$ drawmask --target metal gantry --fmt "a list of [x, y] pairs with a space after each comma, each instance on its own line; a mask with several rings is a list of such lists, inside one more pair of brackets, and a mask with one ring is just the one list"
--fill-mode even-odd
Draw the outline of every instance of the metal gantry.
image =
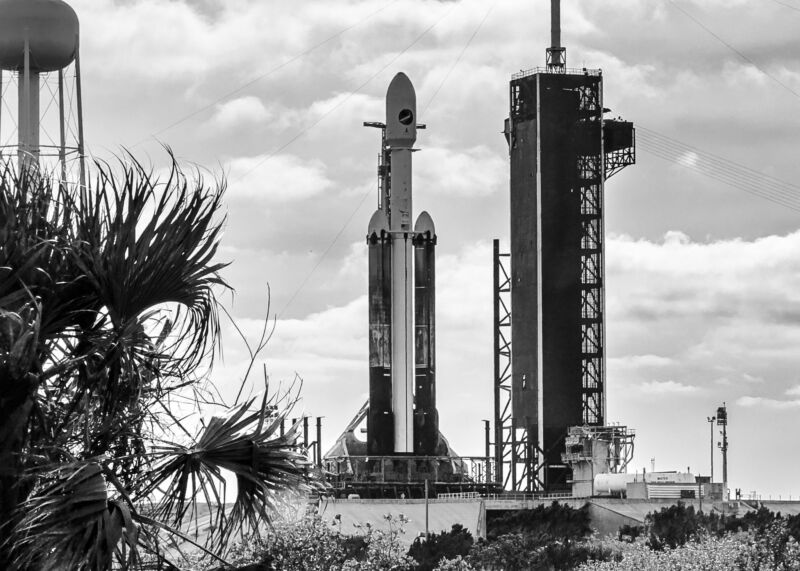
[[512, 356], [511, 333], [511, 287], [510, 254], [500, 252], [499, 240], [495, 239], [493, 243], [494, 377], [494, 448], [495, 482], [507, 490], [527, 492], [539, 491], [544, 489], [542, 466], [537, 434], [529, 434], [527, 427], [519, 427], [512, 416], [511, 409], [511, 362]]
[[[605, 335], [604, 318], [605, 295], [604, 288], [604, 232], [603, 223], [604, 155], [602, 145], [602, 127], [598, 131], [600, 140], [599, 153], [579, 154], [577, 167], [580, 196], [582, 234], [580, 244], [581, 262], [581, 333], [582, 419], [584, 424], [590, 426], [602, 426], [605, 421], [605, 393], [604, 386], [605, 372], [604, 339]], [[579, 98], [579, 116], [586, 132], [590, 132], [593, 125], [601, 126], [603, 110], [602, 101], [602, 82], [584, 84], [578, 88]]]

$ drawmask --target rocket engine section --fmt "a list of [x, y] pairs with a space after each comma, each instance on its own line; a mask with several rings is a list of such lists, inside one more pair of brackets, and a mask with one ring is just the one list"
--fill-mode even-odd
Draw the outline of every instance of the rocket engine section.
[[418, 127], [416, 120], [416, 94], [406, 74], [398, 73], [389, 86], [386, 98], [386, 123], [369, 125], [383, 128], [382, 164], [380, 170], [381, 204], [370, 221], [367, 239], [369, 247], [369, 314], [370, 396], [367, 432], [368, 455], [408, 454], [435, 455], [439, 440], [438, 417], [435, 401], [435, 283], [434, 262], [436, 237], [432, 218], [424, 211], [412, 229], [412, 155]]
[[415, 401], [414, 424], [414, 454], [419, 455], [435, 455], [438, 442], [438, 413], [436, 409], [435, 370], [435, 256], [436, 236], [433, 222], [428, 213], [423, 211], [417, 220], [415, 227], [414, 249], [415, 253]]

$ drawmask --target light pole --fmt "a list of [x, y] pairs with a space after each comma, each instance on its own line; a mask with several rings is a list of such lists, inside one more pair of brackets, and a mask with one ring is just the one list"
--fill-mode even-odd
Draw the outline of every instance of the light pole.
[[714, 480], [714, 464], [713, 460], [714, 444], [714, 437], [713, 433], [714, 427], [714, 423], [717, 418], [713, 416], [711, 417], [707, 417], [707, 421], [709, 422], [710, 426], [710, 466], [711, 484]]
[[719, 445], [722, 452], [723, 470], [723, 499], [728, 500], [728, 495], [727, 458], [728, 443], [727, 436], [727, 412], [726, 403], [724, 402], [722, 407], [718, 407], [716, 416], [717, 420], [717, 425], [722, 427], [722, 441]]

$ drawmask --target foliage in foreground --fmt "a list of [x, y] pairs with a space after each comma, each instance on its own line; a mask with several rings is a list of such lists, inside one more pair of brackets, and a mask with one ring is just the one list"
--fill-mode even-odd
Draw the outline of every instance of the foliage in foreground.
[[[218, 272], [225, 266], [214, 261], [223, 224], [220, 209], [224, 184], [206, 187], [200, 178], [189, 180], [173, 160], [167, 175], [160, 180], [130, 157], [117, 171], [105, 164], [95, 165], [95, 179], [89, 188], [75, 188], [33, 170], [18, 172], [11, 164], [0, 168], [0, 478], [0, 569], [72, 569], [89, 571], [142, 566], [141, 553], [162, 564], [165, 535], [191, 542], [183, 530], [198, 512], [198, 501], [212, 506], [210, 530], [203, 547], [220, 554], [230, 533], [245, 523], [268, 519], [283, 490], [304, 488], [306, 463], [295, 447], [296, 430], [282, 436], [277, 431], [282, 416], [280, 396], [223, 408], [223, 414], [196, 431], [184, 419], [209, 394], [202, 389], [219, 331], [214, 288], [227, 288]], [[225, 472], [235, 475], [239, 489], [231, 509], [224, 498]]]
[[282, 571], [308, 570], [355, 571], [401, 570], [417, 568], [414, 560], [407, 555], [398, 537], [404, 532], [405, 517], [394, 518], [390, 515], [385, 516], [390, 531], [377, 530], [368, 525], [356, 528], [353, 533], [343, 533], [336, 517], [333, 522], [325, 521], [316, 514], [310, 514], [298, 520], [285, 520], [274, 523], [270, 530], [235, 545], [227, 557], [234, 567], [218, 567], [208, 563], [203, 568], [218, 571], [225, 569], [250, 569]]
[[[564, 506], [550, 506], [553, 517], [546, 527], [559, 532], [547, 533], [537, 525], [531, 526], [539, 532], [515, 531], [469, 545], [471, 537], [460, 525], [450, 531], [432, 535], [427, 541], [416, 540], [406, 555], [397, 539], [402, 531], [404, 520], [390, 521], [392, 531], [385, 533], [365, 527], [344, 531], [336, 521], [326, 522], [313, 515], [298, 521], [277, 523], [272, 532], [236, 547], [238, 569], [254, 571], [390, 570], [432, 569], [436, 571], [519, 570], [558, 570], [605, 571], [659, 570], [712, 571], [727, 569], [742, 571], [800, 571], [800, 544], [794, 539], [796, 516], [786, 518], [763, 509], [736, 518], [731, 516], [723, 518], [698, 513], [679, 505], [666, 508], [648, 518], [648, 531], [633, 539], [629, 528], [623, 539], [599, 539], [584, 534], [582, 525], [564, 525], [581, 520], [580, 511]], [[695, 532], [685, 535], [685, 541], [672, 548], [662, 536], [658, 548], [651, 545], [651, 531], [660, 519], [683, 522]], [[704, 529], [705, 524], [711, 525], [716, 532]], [[525, 522], [537, 521], [538, 517], [528, 517]]]
[[493, 514], [487, 514], [487, 539], [491, 541], [501, 536], [514, 533], [573, 540], [579, 540], [588, 536], [591, 532], [589, 521], [588, 506], [585, 505], [579, 509], [575, 509], [566, 504], [561, 504], [555, 501], [548, 505], [542, 504], [531, 510], [520, 510], [501, 512], [497, 517]]
[[[741, 516], [723, 515], [714, 512], [708, 513], [695, 511], [694, 507], [680, 502], [650, 514], [646, 518], [644, 528], [648, 530], [649, 537], [648, 544], [652, 549], [676, 548], [703, 534], [721, 537], [730, 532], [751, 531], [757, 536], [763, 535], [777, 520], [784, 522], [787, 534], [800, 542], [800, 515], [784, 517], [769, 510], [763, 506], [756, 510], [745, 513]], [[627, 526], [626, 534], [638, 534], [639, 530]]]
[[702, 532], [681, 546], [652, 549], [643, 537], [632, 542], [616, 540], [607, 540], [602, 543], [615, 555], [609, 561], [590, 561], [577, 568], [581, 571], [669, 571], [673, 570], [692, 571], [715, 571], [722, 570], [749, 571], [771, 570], [780, 571], [800, 571], [800, 546], [789, 533], [785, 521], [778, 520], [767, 526], [761, 534], [755, 531], [741, 532], [728, 532], [720, 536]]
[[408, 553], [417, 563], [417, 568], [421, 571], [430, 571], [437, 567], [442, 560], [448, 561], [468, 555], [473, 545], [474, 541], [471, 533], [460, 524], [454, 524], [451, 530], [430, 534], [429, 538], [420, 537], [416, 538], [410, 547]]

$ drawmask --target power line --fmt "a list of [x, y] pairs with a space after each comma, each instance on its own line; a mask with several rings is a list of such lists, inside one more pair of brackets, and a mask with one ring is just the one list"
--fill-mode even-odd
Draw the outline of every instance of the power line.
[[800, 8], [791, 5], [786, 3], [779, 0], [771, 0], [775, 3], [793, 10], [796, 11], [800, 12]]
[[785, 188], [770, 188], [757, 178], [740, 169], [727, 167], [721, 167], [715, 164], [706, 157], [682, 148], [677, 148], [666, 143], [662, 140], [639, 137], [640, 143], [644, 143], [644, 150], [660, 152], [664, 156], [676, 163], [697, 171], [737, 187], [744, 188], [765, 196], [793, 203], [798, 201], [798, 193]]
[[637, 141], [641, 149], [660, 158], [679, 165], [735, 188], [796, 211], [800, 211], [800, 187], [754, 170], [714, 154], [706, 152], [641, 126], [637, 126]]
[[754, 180], [763, 185], [769, 186], [795, 197], [800, 191], [800, 186], [788, 182], [766, 174], [720, 156], [687, 144], [637, 124], [637, 132], [640, 136], [653, 137], [683, 152], [690, 152], [703, 157], [706, 161], [725, 170], [737, 171], [737, 176]]
[[276, 319], [280, 317], [296, 298], [322, 263], [351, 222], [364, 203], [368, 196], [374, 191], [371, 187], [367, 192], [364, 193], [356, 207], [351, 213], [345, 222], [330, 242], [316, 263], [300, 284], [295, 290], [290, 298], [283, 307], [276, 315]]
[[326, 44], [353, 29], [359, 26], [373, 17], [399, 1], [400, 0], [393, 0], [380, 8], [372, 12], [360, 20], [344, 28], [300, 53], [283, 62], [266, 72], [260, 75], [219, 97], [213, 101], [178, 119], [170, 124], [140, 140], [131, 147], [135, 147], [152, 138], [156, 138], [160, 135], [189, 120], [213, 107], [219, 103], [239, 93], [258, 82], [311, 53]]
[[431, 105], [450, 76], [454, 69], [460, 62], [464, 54], [481, 29], [488, 17], [495, 7], [497, 3], [495, 1], [486, 12], [483, 18], [468, 39], [455, 60], [434, 92], [424, 107], [420, 115], [423, 115]]
[[670, 4], [680, 11], [718, 41], [742, 59], [753, 66], [762, 73], [791, 94], [800, 99], [800, 94], [794, 90], [775, 76], [760, 66], [753, 60], [722, 38], [678, 4], [673, 0], [668, 0]]

